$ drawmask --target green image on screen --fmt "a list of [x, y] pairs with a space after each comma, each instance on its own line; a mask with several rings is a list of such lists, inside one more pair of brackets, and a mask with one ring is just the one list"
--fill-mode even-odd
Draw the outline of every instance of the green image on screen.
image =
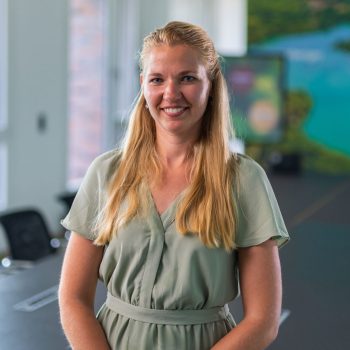
[[284, 60], [282, 56], [276, 55], [249, 55], [242, 57], [223, 57], [223, 70], [229, 93], [231, 114], [236, 136], [247, 142], [270, 143], [278, 142], [281, 138], [283, 131], [284, 124], [283, 109], [283, 100]]

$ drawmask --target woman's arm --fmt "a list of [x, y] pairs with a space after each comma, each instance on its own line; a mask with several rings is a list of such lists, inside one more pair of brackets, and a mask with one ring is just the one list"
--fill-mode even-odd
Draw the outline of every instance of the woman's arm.
[[98, 276], [99, 267], [103, 254], [103, 247], [97, 247], [89, 240], [75, 233], [72, 232], [65, 255], [62, 271], [59, 289], [59, 302], [61, 321], [64, 331], [70, 344], [74, 350], [84, 350], [95, 349], [104, 350], [110, 349], [105, 335], [102, 328], [96, 318], [94, 312], [94, 300]]
[[238, 249], [239, 259], [240, 283], [244, 314], [243, 320], [214, 346], [211, 350], [260, 350], [264, 349], [276, 338], [278, 331], [281, 308], [282, 290], [281, 275], [278, 248], [276, 244], [273, 240], [269, 240], [259, 245], [247, 248], [242, 248]]

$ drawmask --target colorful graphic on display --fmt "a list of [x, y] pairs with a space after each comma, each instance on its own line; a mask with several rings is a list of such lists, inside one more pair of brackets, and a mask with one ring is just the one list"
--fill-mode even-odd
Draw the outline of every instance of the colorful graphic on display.
[[224, 57], [223, 64], [223, 69], [227, 84], [230, 96], [230, 104], [232, 117], [237, 137], [241, 138], [245, 141], [268, 143], [276, 142], [280, 140], [282, 135], [284, 122], [283, 117], [283, 91], [284, 61], [282, 56], [275, 55], [269, 56], [263, 55], [253, 55], [255, 56], [235, 57]]

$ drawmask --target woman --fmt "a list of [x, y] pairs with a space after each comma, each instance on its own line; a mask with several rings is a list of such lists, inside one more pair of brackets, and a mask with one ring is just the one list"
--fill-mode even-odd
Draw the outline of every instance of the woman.
[[[97, 158], [90, 167], [82, 184], [69, 214], [63, 221], [63, 226], [72, 231], [63, 266], [59, 295], [62, 325], [69, 341], [74, 349], [241, 349], [265, 349], [276, 336], [278, 327], [281, 304], [281, 282], [278, 247], [288, 240], [288, 235], [275, 198], [264, 171], [250, 158], [230, 153], [228, 147], [230, 119], [227, 91], [213, 43], [201, 28], [184, 22], [171, 22], [145, 37], [140, 59], [141, 75], [141, 92], [130, 118], [129, 130], [122, 151], [110, 151]], [[238, 270], [245, 318], [236, 326], [226, 304], [238, 295]], [[107, 300], [95, 318], [93, 311], [93, 302], [98, 276], [102, 279], [108, 290]]]

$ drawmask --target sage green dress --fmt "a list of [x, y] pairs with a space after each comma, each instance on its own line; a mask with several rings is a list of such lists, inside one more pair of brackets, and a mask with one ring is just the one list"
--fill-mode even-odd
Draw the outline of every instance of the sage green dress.
[[[204, 350], [209, 349], [235, 326], [233, 318], [224, 305], [236, 298], [239, 294], [236, 251], [229, 253], [221, 248], [206, 248], [194, 234], [180, 235], [176, 230], [174, 219], [177, 205], [181, 195], [160, 216], [149, 193], [150, 212], [147, 217], [137, 217], [123, 227], [106, 247], [100, 267], [100, 277], [108, 291], [107, 301], [102, 307], [97, 316], [102, 325], [112, 349], [143, 350], [163, 349]], [[238, 223], [236, 241], [237, 247], [247, 247], [259, 244], [271, 238], [275, 239], [279, 247], [287, 242], [289, 237], [273, 192], [264, 171], [256, 162], [245, 156], [239, 156], [239, 178], [236, 199]], [[97, 158], [89, 168], [68, 215], [62, 222], [64, 227], [89, 239], [94, 240], [93, 227], [96, 216], [106, 201], [106, 185], [117, 167], [120, 156], [119, 151], [110, 151]]]

